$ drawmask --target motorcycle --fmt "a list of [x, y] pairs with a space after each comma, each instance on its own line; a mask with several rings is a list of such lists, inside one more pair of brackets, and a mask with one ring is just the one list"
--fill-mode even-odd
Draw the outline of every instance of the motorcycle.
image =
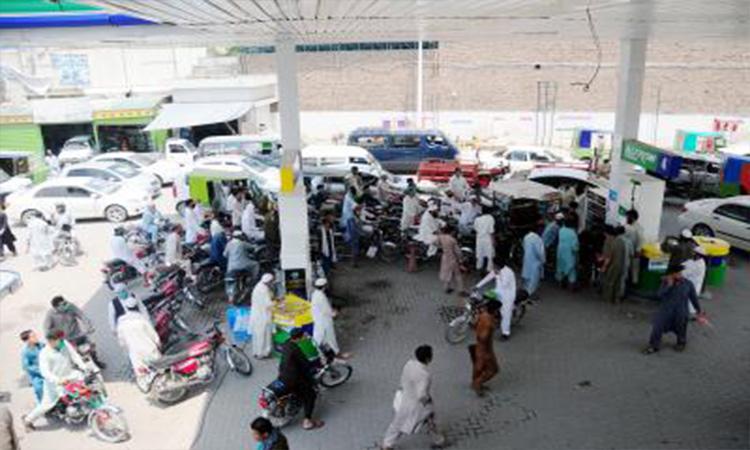
[[190, 387], [211, 383], [216, 374], [216, 359], [221, 350], [230, 369], [244, 376], [251, 376], [253, 369], [251, 361], [241, 348], [227, 343], [224, 336], [219, 327], [219, 322], [215, 322], [205, 335], [185, 345], [185, 349], [176, 353], [166, 355], [149, 364], [149, 376], [140, 376], [136, 378], [138, 388], [145, 393], [149, 393], [160, 402], [167, 404], [173, 404], [182, 400], [188, 393]]
[[76, 256], [80, 254], [80, 245], [77, 239], [74, 238], [72, 234], [70, 225], [67, 224], [62, 226], [54, 241], [54, 251], [62, 265], [67, 266], [72, 266], [77, 265]]
[[106, 391], [97, 372], [87, 372], [83, 380], [68, 381], [62, 387], [63, 392], [57, 404], [46, 414], [50, 417], [71, 425], [79, 425], [85, 422], [96, 436], [106, 442], [115, 443], [124, 441], [129, 438], [128, 426], [121, 409], [113, 405], [108, 404]]
[[[258, 399], [258, 404], [262, 411], [262, 415], [270, 421], [274, 427], [280, 428], [290, 423], [301, 411], [303, 406], [300, 400], [293, 393], [289, 392], [283, 382], [277, 379], [262, 389]], [[326, 388], [335, 388], [345, 383], [351, 377], [353, 370], [352, 366], [337, 359], [332, 349], [322, 344], [319, 348], [319, 357], [315, 360], [313, 377], [317, 384]]]
[[[462, 314], [450, 321], [445, 332], [445, 338], [447, 342], [454, 345], [462, 342], [466, 339], [469, 329], [475, 325], [478, 317], [480, 306], [489, 301], [497, 301], [494, 290], [489, 290], [482, 293], [476, 290], [471, 293], [467, 300]], [[527, 307], [533, 304], [525, 290], [521, 289], [517, 291], [512, 315], [511, 324], [514, 326], [520, 323], [526, 312]]]

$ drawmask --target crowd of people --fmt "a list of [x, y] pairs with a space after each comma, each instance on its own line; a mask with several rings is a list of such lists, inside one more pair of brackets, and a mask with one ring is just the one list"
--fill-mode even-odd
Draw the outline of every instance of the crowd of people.
[[[319, 208], [318, 253], [325, 276], [316, 279], [310, 298], [314, 325], [313, 342], [329, 347], [342, 359], [350, 356], [340, 350], [333, 322], [338, 313], [327, 297], [340, 256], [335, 241], [340, 229], [355, 267], [360, 264], [360, 240], [368, 220], [368, 204], [382, 204], [400, 195], [400, 229], [405, 235], [411, 231], [428, 259], [439, 253], [439, 280], [445, 292], [468, 296], [470, 270], [475, 269], [481, 276], [472, 289], [481, 290], [491, 285], [497, 300], [481, 303], [475, 326], [475, 343], [468, 348], [472, 367], [471, 387], [480, 397], [486, 393], [486, 384], [501, 371], [493, 347], [495, 330], [499, 328], [501, 341], [511, 338], [511, 318], [518, 294], [540, 299], [539, 288], [543, 279], [553, 280], [563, 288], [575, 290], [596, 286], [605, 300], [619, 305], [638, 281], [640, 254], [644, 241], [637, 210], [628, 211], [625, 224], [589, 228], [581, 222], [575, 191], [565, 187], [560, 205], [546, 222], [542, 217], [528, 227], [515, 248], [498, 238], [497, 211], [485, 205], [458, 168], [442, 194], [422, 201], [413, 182], [404, 192], [396, 192], [384, 179], [367, 186], [356, 169], [349, 175], [338, 222], [331, 210], [322, 211], [329, 194], [315, 185], [308, 200]], [[164, 218], [153, 203], [148, 204], [138, 225], [150, 243], [163, 245], [165, 267], [180, 266], [191, 271], [182, 249], [199, 241], [200, 234], [208, 233], [209, 258], [227, 274], [241, 274], [253, 282], [251, 305], [252, 356], [262, 360], [272, 356], [273, 309], [277, 302], [274, 274], [261, 272], [251, 244], [263, 239], [272, 252], [279, 249], [278, 213], [271, 204], [260, 208], [245, 188], [224, 184], [207, 212], [199, 202], [188, 200], [182, 213], [182, 224], [173, 224], [161, 235]], [[93, 323], [80, 309], [60, 296], [55, 296], [43, 324], [44, 343], [31, 328], [21, 333], [23, 365], [38, 403], [22, 420], [27, 429], [57, 402], [61, 382], [83, 376], [84, 364], [76, 349], [87, 343], [91, 360], [100, 368], [106, 367], [92, 340]], [[645, 354], [659, 351], [663, 334], [673, 331], [677, 336], [676, 351], [685, 349], [687, 327], [691, 315], [703, 318], [699, 300], [706, 269], [701, 248], [695, 245], [688, 230], [675, 248], [659, 294], [660, 305]], [[401, 435], [427, 430], [436, 446], [444, 445], [446, 439], [438, 432], [430, 390], [431, 378], [428, 368], [433, 356], [432, 348], [424, 344], [404, 366], [399, 389], [393, 403], [395, 415], [383, 438], [383, 449], [392, 449]], [[126, 285], [115, 285], [108, 311], [108, 322], [137, 376], [148, 373], [148, 362], [160, 358], [163, 345], [141, 300]], [[302, 333], [296, 328], [282, 349], [278, 377], [302, 401], [304, 412], [303, 429], [317, 429], [325, 424], [313, 417], [317, 392], [305, 356], [296, 344]], [[29, 244], [37, 269], [50, 268], [54, 234], [66, 224], [69, 231], [76, 222], [61, 204], [52, 218], [31, 217], [29, 221]], [[137, 255], [127, 239], [126, 230], [118, 226], [110, 241], [112, 256], [135, 268], [147, 287], [159, 271]], [[289, 449], [288, 440], [264, 418], [257, 418], [250, 427], [260, 449]], [[0, 210], [0, 239], [14, 253], [7, 218]], [[473, 242], [473, 268], [460, 247], [469, 239]], [[511, 247], [523, 252], [519, 267], [513, 267]]]

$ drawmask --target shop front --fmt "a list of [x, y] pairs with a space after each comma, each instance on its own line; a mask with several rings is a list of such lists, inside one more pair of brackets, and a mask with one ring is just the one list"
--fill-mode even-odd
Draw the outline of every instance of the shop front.
[[144, 97], [110, 101], [98, 106], [93, 113], [93, 124], [95, 137], [102, 152], [119, 151], [152, 152], [161, 151], [168, 136], [167, 130], [144, 131], [143, 128], [151, 122], [156, 115], [162, 99], [161, 97], [146, 98]]

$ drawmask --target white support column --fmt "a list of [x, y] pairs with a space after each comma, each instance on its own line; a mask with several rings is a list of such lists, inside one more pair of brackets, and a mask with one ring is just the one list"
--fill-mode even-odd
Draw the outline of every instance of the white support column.
[[610, 160], [611, 165], [609, 197], [607, 201], [607, 222], [612, 224], [619, 223], [618, 206], [627, 190], [627, 186], [623, 186], [623, 174], [627, 169], [629, 165], [621, 160], [623, 139], [637, 139], [640, 118], [647, 43], [647, 39], [632, 39], [628, 38], [620, 40], [620, 58], [618, 70], [618, 93], [615, 117], [613, 144]]
[[416, 127], [421, 128], [424, 126], [423, 121], [423, 43], [421, 39], [418, 42], [418, 53], [416, 83]]
[[275, 46], [281, 139], [283, 150], [281, 166], [283, 172], [296, 177], [296, 181], [291, 189], [284, 189], [284, 182], [282, 178], [282, 191], [279, 196], [279, 221], [281, 244], [280, 266], [287, 274], [289, 270], [304, 269], [309, 287], [310, 269], [310, 259], [307, 204], [300, 162], [300, 126], [295, 41], [285, 36], [278, 39]]

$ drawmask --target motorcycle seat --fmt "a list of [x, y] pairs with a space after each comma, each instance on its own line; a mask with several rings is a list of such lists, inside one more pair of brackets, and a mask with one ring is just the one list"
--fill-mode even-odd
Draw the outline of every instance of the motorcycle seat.
[[165, 355], [151, 362], [150, 364], [153, 368], [158, 370], [165, 369], [188, 358], [190, 355], [186, 349], [177, 353]]

